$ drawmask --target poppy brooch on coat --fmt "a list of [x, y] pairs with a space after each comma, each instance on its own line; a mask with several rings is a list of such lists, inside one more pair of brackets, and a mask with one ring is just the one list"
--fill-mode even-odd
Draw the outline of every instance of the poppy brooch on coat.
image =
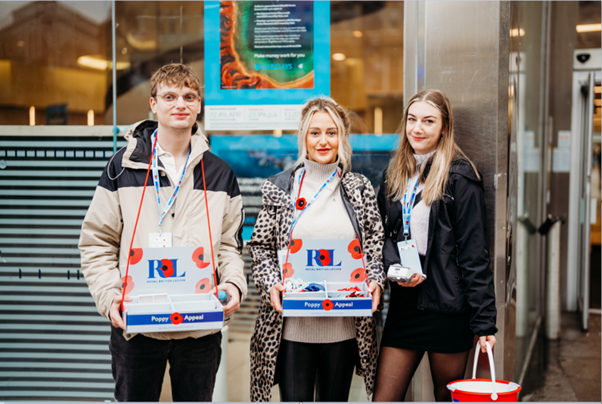
[[298, 198], [295, 205], [297, 210], [302, 210], [306, 207], [307, 203], [307, 202], [305, 198]]

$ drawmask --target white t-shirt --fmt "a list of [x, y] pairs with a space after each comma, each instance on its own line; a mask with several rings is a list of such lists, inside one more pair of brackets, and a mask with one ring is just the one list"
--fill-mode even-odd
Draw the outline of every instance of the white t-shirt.
[[157, 142], [158, 154], [159, 159], [162, 163], [174, 186], [179, 180], [183, 170], [185, 166], [184, 164], [177, 170], [174, 156], [170, 153], [163, 150]]

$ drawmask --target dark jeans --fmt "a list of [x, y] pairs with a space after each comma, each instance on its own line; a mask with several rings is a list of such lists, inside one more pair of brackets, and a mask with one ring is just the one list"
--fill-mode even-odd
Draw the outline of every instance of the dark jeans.
[[167, 360], [170, 364], [170, 376], [173, 401], [211, 401], [217, 372], [221, 357], [221, 332], [196, 339], [192, 338], [177, 340], [160, 340], [149, 338], [139, 334], [127, 342], [122, 335], [123, 330], [111, 326], [112, 330], [109, 347], [112, 357], [112, 371], [115, 382], [115, 397], [119, 402], [130, 401], [159, 401]]
[[314, 389], [316, 393], [315, 401], [324, 401], [335, 402], [348, 401], [354, 368], [358, 358], [358, 351], [356, 338], [334, 343], [304, 343], [282, 340], [278, 353], [277, 364], [277, 369], [280, 391], [280, 401], [285, 402], [309, 402], [314, 401]]

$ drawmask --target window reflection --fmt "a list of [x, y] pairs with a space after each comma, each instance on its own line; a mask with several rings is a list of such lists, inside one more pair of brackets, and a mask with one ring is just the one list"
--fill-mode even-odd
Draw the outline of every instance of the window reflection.
[[[3, 84], [0, 90], [0, 125], [86, 125], [88, 121], [88, 110], [94, 111], [95, 124], [113, 124], [105, 114], [107, 94], [110, 77], [110, 1], [53, 2], [39, 1], [35, 2], [2, 2], [0, 10], [0, 44], [0, 80]], [[86, 64], [82, 60], [95, 61]]]
[[[355, 124], [353, 131], [357, 133], [376, 133], [378, 128], [381, 133], [395, 133], [402, 115], [403, 101], [403, 18], [403, 2], [332, 2], [331, 11], [331, 51], [333, 58], [331, 65], [331, 94], [334, 99], [353, 110], [361, 119]], [[339, 60], [335, 59], [336, 54], [342, 54], [346, 58]]]
[[[0, 2], [0, 62], [0, 125], [112, 125], [112, 96], [111, 1], [62, 1], [56, 2], [36, 1]], [[401, 114], [403, 74], [403, 2], [389, 1], [340, 2], [335, 0], [331, 5], [331, 53], [338, 55], [331, 60], [331, 96], [358, 114], [358, 118], [352, 130], [356, 133], [395, 133]], [[148, 108], [149, 76], [161, 65], [177, 60], [190, 65], [204, 80], [203, 2], [156, 2], [118, 1], [116, 5], [117, 33], [116, 43], [117, 95], [117, 125], [126, 125], [152, 116]]]
[[[402, 114], [403, 90], [403, 2], [391, 1], [332, 1], [331, 7], [331, 96], [338, 102], [354, 111], [358, 116], [352, 131], [356, 133], [395, 133]], [[151, 2], [121, 1], [116, 3], [117, 35], [117, 125], [126, 125], [152, 116], [148, 104], [150, 89], [149, 79], [152, 73], [163, 64], [180, 61], [192, 67], [204, 83], [204, 27], [203, 23], [204, 7], [203, 2]], [[248, 131], [215, 131], [220, 134], [248, 134]], [[119, 62], [131, 64], [128, 69], [119, 70]], [[272, 131], [253, 131], [257, 134], [272, 134]]]
[[148, 2], [130, 1], [118, 1], [116, 5], [117, 30], [116, 35], [116, 55], [118, 62], [129, 63], [129, 68], [117, 72], [117, 125], [128, 125], [143, 119], [153, 118], [149, 105], [150, 87], [149, 77], [161, 66], [173, 62], [185, 63], [197, 73], [203, 86], [204, 56], [203, 31], [204, 2], [176, 1]]
[[579, 4], [577, 33], [577, 49], [599, 49], [601, 46], [601, 34], [600, 25], [602, 18], [602, 9], [600, 1], [580, 1]]

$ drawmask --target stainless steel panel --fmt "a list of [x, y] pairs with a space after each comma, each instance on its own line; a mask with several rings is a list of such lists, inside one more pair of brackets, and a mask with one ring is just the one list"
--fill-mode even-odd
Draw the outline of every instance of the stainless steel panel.
[[[508, 335], [507, 329], [514, 331], [514, 316], [506, 311], [510, 300], [507, 292], [512, 294], [512, 287], [507, 287], [508, 272], [507, 243], [512, 231], [507, 225], [508, 219], [508, 178], [509, 96], [508, 92], [509, 72], [509, 38], [511, 7], [509, 2], [467, 2], [406, 2], [407, 21], [412, 13], [419, 16], [419, 7], [424, 6], [424, 42], [419, 41], [421, 21], [406, 25], [405, 37], [407, 45], [416, 43], [416, 50], [406, 45], [404, 60], [418, 63], [422, 51], [425, 55], [424, 70], [424, 88], [435, 88], [444, 91], [451, 101], [455, 120], [454, 129], [460, 146], [479, 168], [484, 180], [491, 257], [495, 276], [496, 300], [498, 311], [498, 344], [495, 351], [497, 377], [513, 377], [509, 373], [513, 367], [506, 367], [505, 362], [514, 358], [513, 344], [507, 337], [513, 339], [514, 335]], [[404, 99], [408, 100], [413, 94], [408, 92], [419, 88], [418, 68], [405, 64], [404, 69], [406, 73]], [[429, 399], [427, 392], [422, 391], [421, 399]], [[506, 342], [510, 342], [510, 355], [506, 347]], [[413, 56], [407, 52], [417, 52]]]

